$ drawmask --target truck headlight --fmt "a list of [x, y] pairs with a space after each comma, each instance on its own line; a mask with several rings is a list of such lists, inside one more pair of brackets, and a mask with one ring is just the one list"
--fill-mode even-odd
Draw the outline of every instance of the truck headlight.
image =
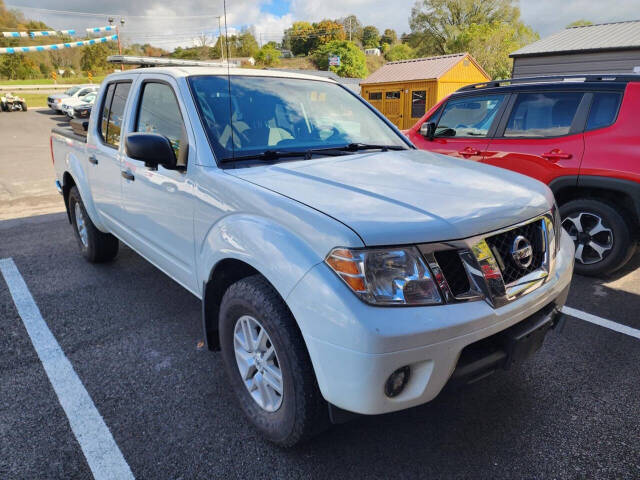
[[442, 298], [427, 266], [416, 247], [401, 247], [384, 249], [358, 249], [336, 248], [331, 251], [324, 261], [350, 288], [357, 295], [365, 302], [376, 305], [430, 305], [442, 303]]

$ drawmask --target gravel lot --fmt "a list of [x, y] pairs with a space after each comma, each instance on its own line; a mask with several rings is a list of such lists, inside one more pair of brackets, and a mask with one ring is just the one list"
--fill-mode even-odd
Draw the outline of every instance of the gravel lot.
[[[221, 356], [200, 348], [202, 337], [199, 301], [125, 246], [113, 263], [98, 266], [86, 263], [80, 255], [64, 213], [61, 198], [54, 189], [47, 130], [63, 120], [44, 111], [0, 114], [3, 147], [0, 151], [0, 221], [0, 259], [13, 259], [44, 319], [90, 397], [135, 477], [153, 479], [234, 478], [640, 478], [640, 339], [576, 318], [569, 318], [563, 330], [551, 332], [541, 351], [521, 367], [500, 373], [457, 392], [445, 392], [429, 404], [396, 414], [362, 418], [337, 426], [310, 443], [285, 451], [263, 441], [249, 426], [236, 404], [223, 371]], [[93, 477], [76, 435], [43, 367], [5, 282], [0, 274], [0, 479]], [[568, 306], [640, 330], [640, 254], [630, 264], [614, 278], [604, 281], [575, 276]]]

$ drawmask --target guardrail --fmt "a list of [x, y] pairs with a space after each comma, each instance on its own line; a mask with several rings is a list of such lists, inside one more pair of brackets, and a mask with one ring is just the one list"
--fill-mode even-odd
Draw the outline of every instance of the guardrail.
[[0, 84], [0, 91], [6, 92], [29, 91], [39, 91], [46, 92], [61, 91], [65, 91], [70, 88], [77, 85], [75, 84], [57, 84], [25, 85], [4, 85]]

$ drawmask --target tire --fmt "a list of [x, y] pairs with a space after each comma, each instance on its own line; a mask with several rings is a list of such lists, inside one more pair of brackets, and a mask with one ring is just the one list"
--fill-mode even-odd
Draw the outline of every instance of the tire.
[[[624, 211], [614, 205], [604, 201], [584, 198], [570, 201], [560, 207], [560, 212], [565, 230], [571, 235], [576, 247], [576, 253], [575, 272], [582, 275], [591, 276], [603, 276], [613, 273], [627, 263], [634, 253], [636, 246], [631, 234], [631, 230], [624, 218]], [[591, 247], [591, 241], [595, 243], [597, 250]], [[578, 226], [582, 228], [582, 233], [578, 231]]]
[[[227, 376], [244, 412], [254, 427], [269, 440], [281, 446], [288, 447], [306, 441], [329, 426], [328, 407], [320, 392], [307, 350], [295, 320], [279, 295], [263, 276], [255, 275], [241, 280], [230, 286], [224, 295], [221, 303], [219, 332], [221, 348]], [[242, 355], [251, 356], [238, 340], [235, 328], [248, 318], [254, 319], [266, 332], [263, 342], [266, 349], [270, 344], [276, 353], [270, 357], [266, 356], [264, 365], [273, 362], [263, 369], [277, 367], [281, 373], [281, 385], [282, 394], [279, 398], [279, 407], [277, 394], [270, 396], [274, 400], [264, 408], [252, 395], [260, 394], [260, 388], [251, 394], [241, 375], [236, 353], [239, 348]], [[254, 375], [250, 382], [255, 386], [260, 371], [252, 366]], [[263, 389], [270, 388], [268, 381]], [[252, 329], [253, 335], [258, 331]]]
[[83, 256], [91, 263], [103, 263], [114, 259], [118, 252], [119, 247], [119, 243], [117, 238], [110, 234], [101, 232], [96, 228], [87, 213], [77, 187], [73, 186], [69, 192], [68, 205], [71, 221], [77, 241]]
[[22, 107], [22, 111], [25, 112], [27, 111], [27, 106], [26, 102], [23, 102], [21, 103]]

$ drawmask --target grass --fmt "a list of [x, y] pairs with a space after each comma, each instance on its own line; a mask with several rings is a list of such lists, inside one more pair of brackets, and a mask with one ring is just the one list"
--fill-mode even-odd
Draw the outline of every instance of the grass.
[[[43, 85], [66, 84], [80, 84], [89, 83], [88, 77], [71, 77], [67, 78], [58, 78], [56, 83], [50, 78], [31, 79], [9, 80], [0, 79], [0, 85]], [[105, 77], [103, 74], [102, 76], [93, 76], [93, 83], [99, 84]]]
[[293, 58], [284, 58], [280, 59], [280, 63], [277, 68], [291, 69], [310, 70], [317, 70], [317, 67], [313, 63], [309, 57], [295, 57]]
[[16, 91], [16, 95], [24, 98], [27, 104], [27, 108], [47, 107], [46, 101], [49, 94], [43, 94], [39, 93], [33, 94], [23, 94]]

